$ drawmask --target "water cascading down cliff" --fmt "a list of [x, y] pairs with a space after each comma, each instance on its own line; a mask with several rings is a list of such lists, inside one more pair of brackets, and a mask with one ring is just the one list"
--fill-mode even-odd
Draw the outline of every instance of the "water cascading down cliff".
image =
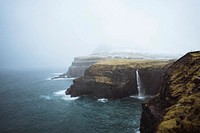
[[136, 80], [137, 84], [138, 96], [139, 100], [140, 98], [144, 98], [145, 96], [145, 89], [142, 85], [141, 79], [140, 78], [139, 71], [137, 68], [136, 73]]

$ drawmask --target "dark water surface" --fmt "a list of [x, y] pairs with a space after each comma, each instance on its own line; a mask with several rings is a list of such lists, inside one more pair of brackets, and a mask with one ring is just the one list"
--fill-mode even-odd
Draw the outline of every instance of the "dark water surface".
[[49, 80], [46, 78], [52, 77], [54, 71], [40, 71], [1, 71], [0, 74], [0, 132], [3, 133], [127, 133], [125, 132], [132, 133], [137, 132], [139, 127], [140, 122], [141, 108], [141, 100], [136, 99], [132, 98], [126, 98], [118, 100], [113, 100], [103, 101], [93, 98], [89, 97], [71, 98], [68, 96], [64, 95], [64, 90], [68, 88], [72, 84], [72, 80]]

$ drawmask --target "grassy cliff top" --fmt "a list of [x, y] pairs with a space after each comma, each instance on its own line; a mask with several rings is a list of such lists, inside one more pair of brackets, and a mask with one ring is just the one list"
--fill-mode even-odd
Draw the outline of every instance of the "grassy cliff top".
[[106, 65], [109, 66], [121, 66], [128, 67], [143, 68], [148, 68], [150, 67], [155, 68], [159, 68], [164, 66], [175, 61], [170, 60], [155, 60], [139, 59], [107, 59], [102, 61], [101, 61], [95, 64], [95, 65], [100, 66]]
[[115, 72], [119, 71], [119, 73], [123, 73], [122, 74], [129, 70], [130, 71], [131, 69], [131, 71], [135, 69], [163, 69], [173, 63], [174, 61], [155, 60], [134, 59], [111, 59], [107, 60], [101, 61], [95, 64], [94, 64], [87, 69], [86, 68], [85, 75], [94, 76], [98, 76], [98, 78], [94, 78], [98, 81], [110, 81], [107, 79], [103, 78], [99, 78], [99, 76], [102, 77], [107, 77], [111, 75]]
[[[192, 52], [187, 54], [181, 58], [171, 66], [168, 70], [169, 81], [164, 85], [164, 89], [168, 85], [167, 90], [162, 93], [161, 100], [166, 100], [171, 106], [165, 109], [165, 114], [163, 115], [163, 119], [158, 128], [158, 132], [195, 132], [200, 131], [200, 51], [195, 51], [197, 52]], [[167, 93], [167, 98], [162, 98], [166, 95]]]

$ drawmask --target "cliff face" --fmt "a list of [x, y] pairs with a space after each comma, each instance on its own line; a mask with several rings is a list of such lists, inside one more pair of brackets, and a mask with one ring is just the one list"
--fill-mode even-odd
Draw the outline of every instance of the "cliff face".
[[97, 63], [86, 69], [84, 76], [74, 80], [73, 83], [66, 93], [71, 94], [72, 98], [74, 96], [88, 95], [95, 96], [99, 98], [120, 98], [138, 94], [137, 88], [136, 77], [136, 70], [138, 69], [140, 77], [146, 92], [145, 94], [148, 95], [155, 95], [158, 91], [160, 84], [160, 78], [163, 74], [164, 66], [170, 62], [166, 61], [162, 61], [144, 60], [138, 60], [118, 59], [115, 59], [111, 60], [107, 60]]
[[84, 75], [85, 70], [91, 66], [92, 65], [100, 61], [108, 59], [143, 59], [153, 60], [157, 59], [164, 60], [174, 59], [178, 58], [174, 55], [175, 56], [163, 55], [145, 54], [138, 53], [126, 52], [114, 52], [112, 53], [98, 53], [86, 56], [75, 57], [74, 60], [66, 73], [64, 73], [56, 77], [52, 78], [53, 79], [60, 78], [64, 78], [68, 77], [69, 78], [80, 77]]
[[96, 63], [100, 61], [105, 59], [104, 57], [90, 56], [86, 56], [84, 57], [75, 57], [73, 63], [72, 61], [72, 65], [69, 68], [66, 74], [68, 78], [77, 77], [83, 76], [84, 73], [87, 68], [91, 66], [91, 65]]
[[164, 69], [160, 69], [152, 67], [153, 68], [146, 68], [140, 69], [139, 74], [140, 72], [140, 77], [142, 84], [142, 86], [145, 90], [145, 95], [156, 95], [159, 91], [159, 87], [161, 82], [161, 78], [163, 74]]
[[200, 51], [196, 52], [192, 52], [187, 54], [181, 58], [168, 68], [163, 76], [160, 88], [160, 93], [154, 98], [149, 101], [149, 102], [142, 105], [143, 110], [142, 114], [141, 123], [140, 129], [142, 133], [163, 132], [163, 133], [170, 132], [189, 132], [193, 133], [200, 132]]

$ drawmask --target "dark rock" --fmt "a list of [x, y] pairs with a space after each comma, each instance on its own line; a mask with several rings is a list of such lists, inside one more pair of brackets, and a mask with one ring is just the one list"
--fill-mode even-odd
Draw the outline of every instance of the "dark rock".
[[165, 55], [161, 55], [143, 54], [139, 53], [125, 52], [116, 52], [112, 53], [98, 53], [86, 56], [75, 57], [74, 60], [66, 73], [64, 73], [56, 77], [54, 77], [54, 79], [59, 78], [67, 78], [65, 77], [71, 78], [75, 78], [83, 76], [86, 69], [90, 67], [92, 65], [100, 61], [108, 59], [144, 59], [155, 60], [153, 59], [159, 58], [165, 60], [172, 60], [169, 62], [175, 61], [173, 60], [177, 58], [174, 54], [174, 56]]
[[156, 68], [152, 69], [144, 68], [146, 69], [143, 69], [139, 70], [140, 76], [141, 81], [143, 86], [141, 86], [145, 88], [145, 95], [156, 95], [159, 91], [160, 84], [161, 82], [161, 78], [163, 74], [163, 69], [157, 69], [159, 68], [155, 69]]
[[200, 87], [200, 82], [198, 82], [200, 75], [200, 51], [192, 52], [187, 54], [178, 60], [166, 70], [162, 78], [159, 95], [149, 101], [149, 102], [142, 106], [143, 111], [142, 112], [141, 122], [140, 129], [141, 133], [157, 132], [162, 133], [174, 132], [195, 133], [200, 132], [200, 92], [198, 88]]
[[68, 78], [79, 77], [83, 76], [86, 69], [90, 67], [92, 65], [100, 61], [105, 59], [105, 57], [91, 56], [83, 56], [81, 57], [75, 57], [73, 63], [72, 61], [72, 65], [69, 68], [66, 74]]
[[170, 62], [166, 61], [162, 61], [144, 60], [140, 60], [117, 59], [113, 60], [107, 60], [97, 63], [86, 69], [84, 76], [74, 80], [73, 83], [66, 93], [71, 95], [72, 97], [84, 95], [88, 95], [95, 96], [99, 98], [119, 98], [126, 97], [132, 95], [137, 95], [137, 91], [136, 74], [136, 69], [139, 69], [139, 74], [141, 74], [141, 80], [143, 84], [144, 82], [144, 86], [146, 89], [146, 93], [149, 95], [155, 95], [158, 91], [160, 83], [160, 78], [163, 73], [164, 66]]

